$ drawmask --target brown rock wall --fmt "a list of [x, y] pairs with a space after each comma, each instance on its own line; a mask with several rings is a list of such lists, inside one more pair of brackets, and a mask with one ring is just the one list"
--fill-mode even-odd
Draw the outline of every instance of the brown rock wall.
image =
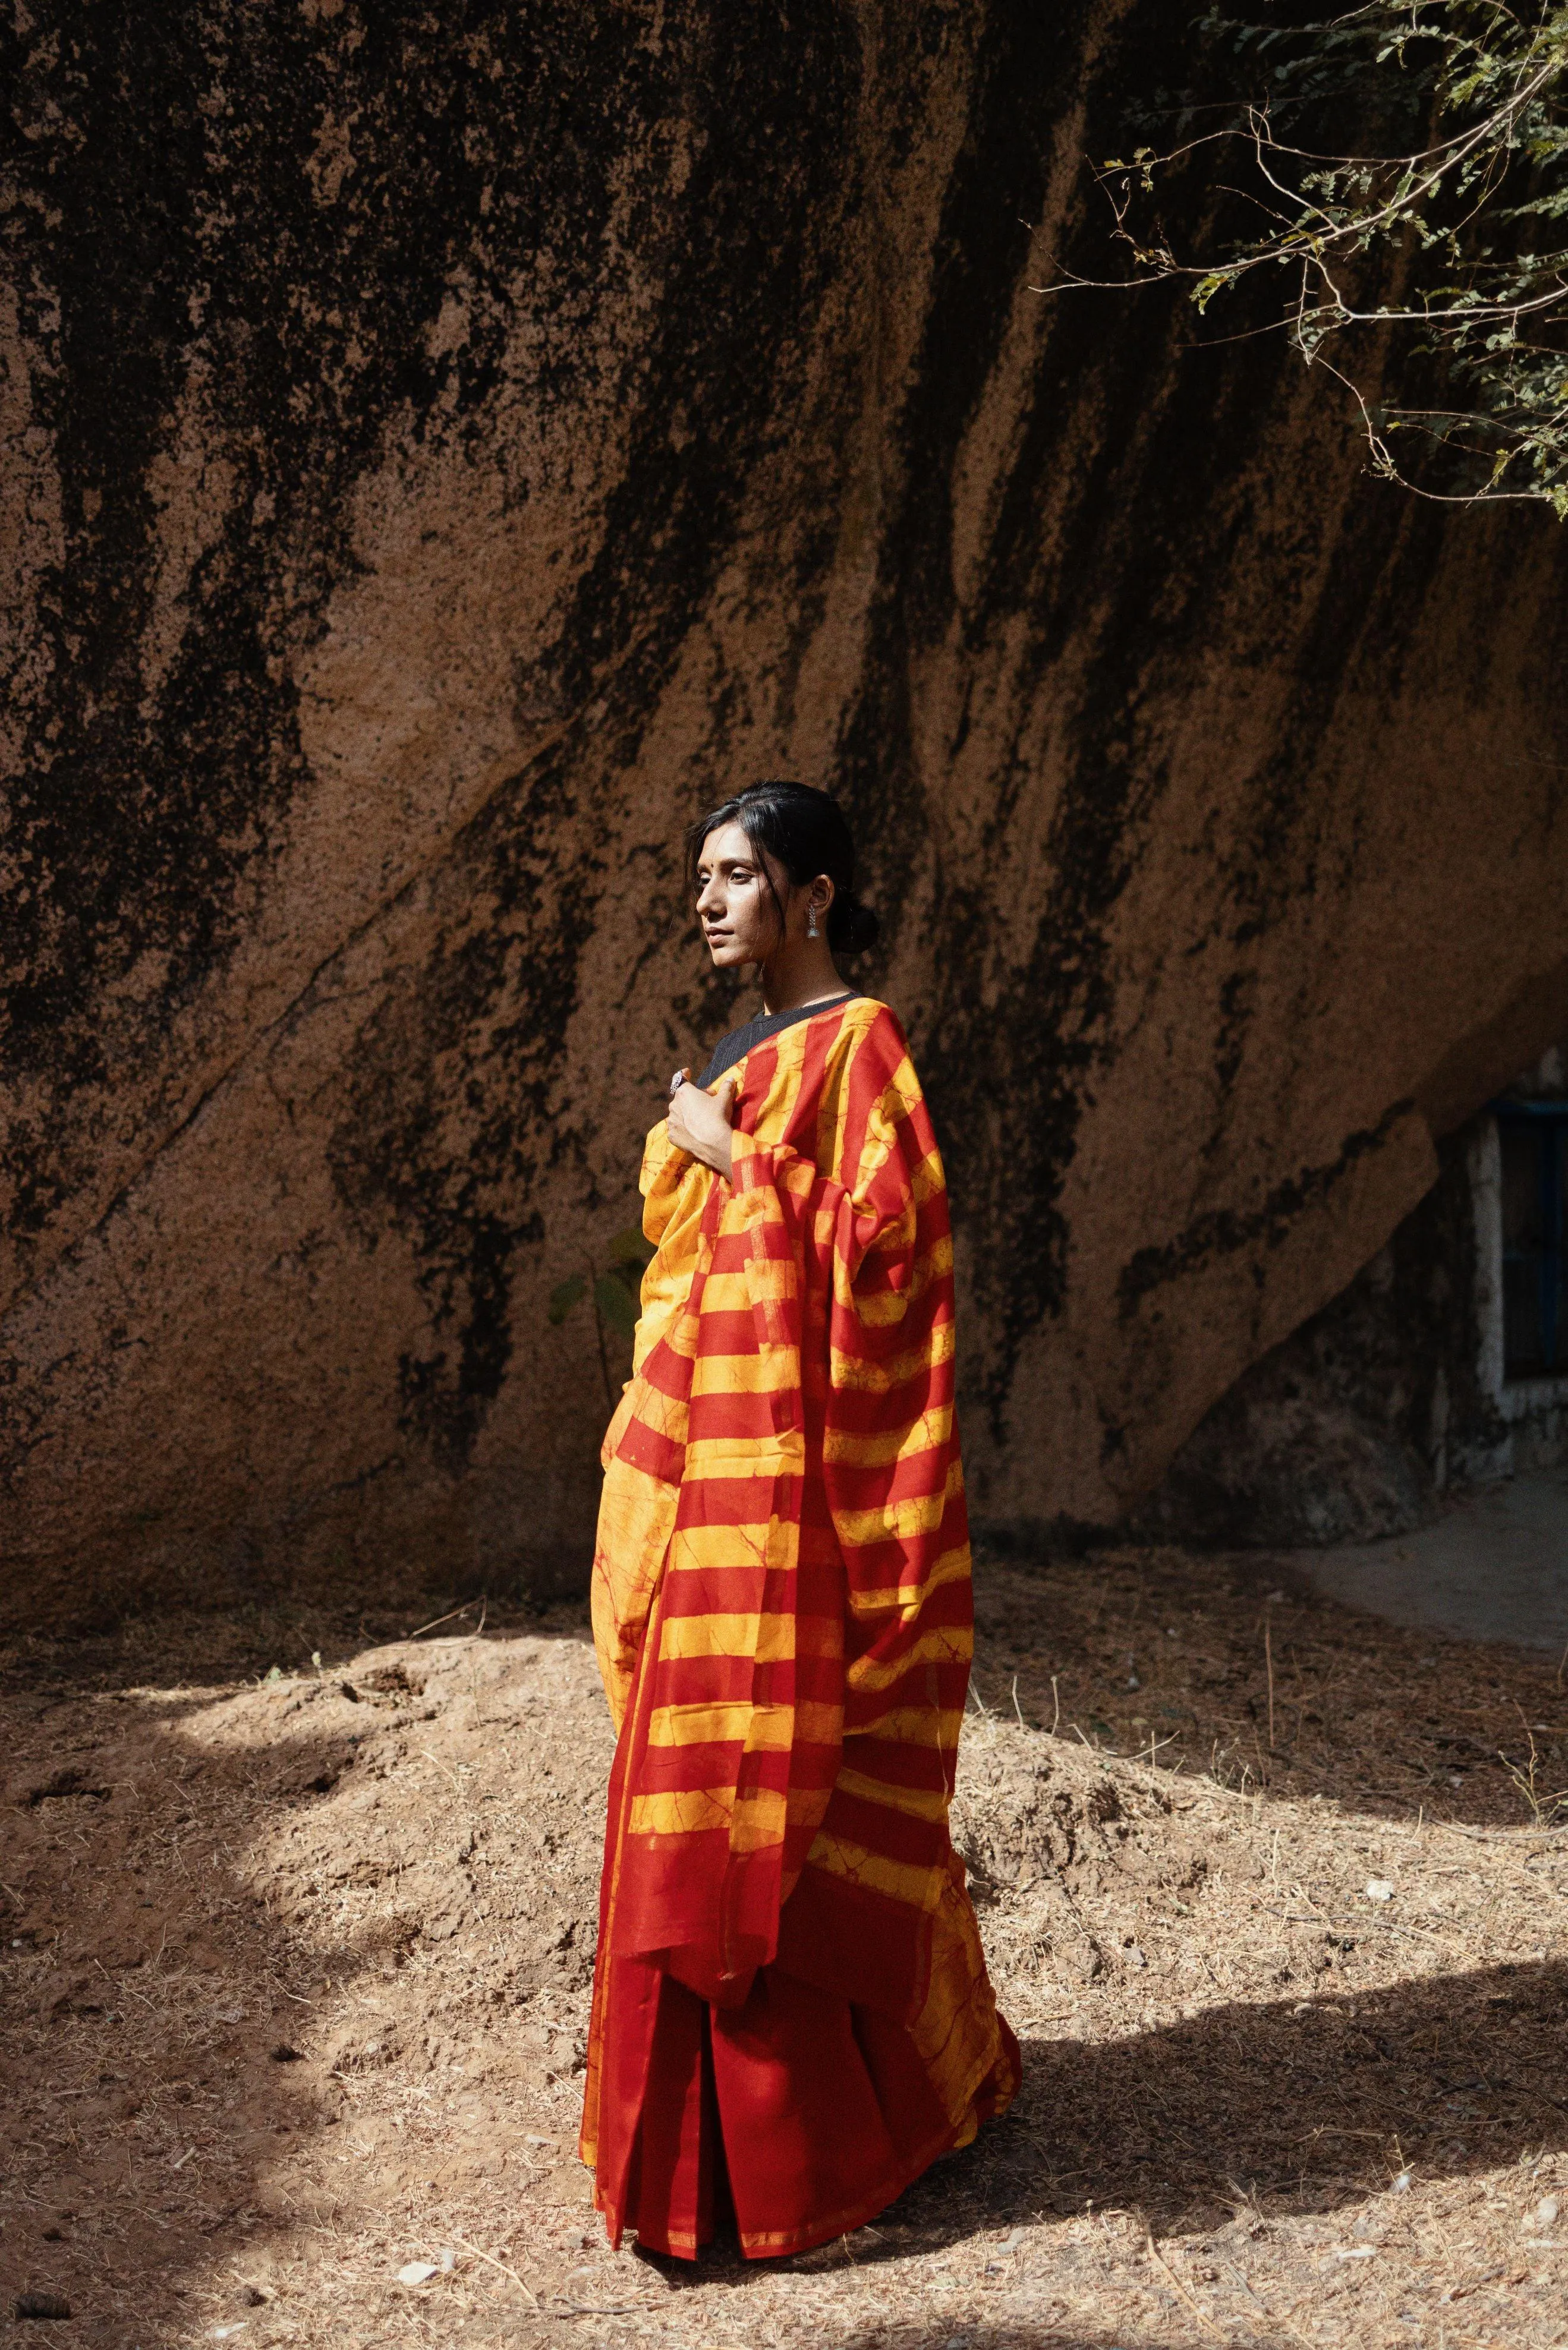
[[342, 1578], [410, 1585], [580, 1571], [606, 1399], [591, 1322], [547, 1323], [547, 1293], [629, 1220], [638, 1148], [669, 1069], [731, 1023], [683, 913], [678, 835], [695, 807], [761, 771], [831, 782], [853, 806], [888, 944], [866, 979], [905, 1012], [946, 1140], [959, 1210], [971, 1480], [985, 1518], [1107, 1520], [1142, 1492], [1235, 1376], [1346, 1284], [1430, 1184], [1443, 1131], [1560, 1032], [1568, 944], [1560, 776], [1561, 536], [1537, 514], [1444, 515], [1366, 483], [1331, 389], [1264, 344], [1199, 354], [1167, 298], [1044, 300], [1030, 288], [1078, 214], [1077, 156], [1114, 142], [1128, 94], [1168, 68], [1166, 12], [805, 6], [776, 19], [687, 7], [257, 10], [213, 0], [201, 9], [36, 22], [19, 88], [27, 156], [6, 215], [12, 300], [0, 417], [9, 589], [3, 1087], [5, 1551], [19, 1607], [88, 1590]]

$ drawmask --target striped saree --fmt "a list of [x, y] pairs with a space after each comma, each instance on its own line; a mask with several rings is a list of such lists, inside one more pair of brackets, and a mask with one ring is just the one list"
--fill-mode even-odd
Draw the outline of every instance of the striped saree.
[[691, 2257], [729, 2208], [748, 2257], [799, 2251], [860, 2224], [1011, 2100], [1019, 2078], [1016, 2042], [997, 2012], [947, 1817], [972, 1645], [970, 1555], [953, 1401], [952, 1251], [942, 1166], [899, 1024], [888, 1008], [859, 997], [809, 1016], [755, 1047], [741, 1065], [732, 1180], [725, 1182], [652, 1130], [644, 1162], [645, 1232], [657, 1252], [645, 1274], [632, 1378], [608, 1430], [592, 1596], [596, 1644], [618, 1738], [610, 1791], [581, 2151], [614, 2241], [628, 2225], [650, 2248]]

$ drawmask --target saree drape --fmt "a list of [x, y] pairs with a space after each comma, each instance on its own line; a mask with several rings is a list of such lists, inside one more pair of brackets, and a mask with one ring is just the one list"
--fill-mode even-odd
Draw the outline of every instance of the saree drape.
[[653, 2249], [693, 2255], [727, 2197], [745, 2251], [754, 2258], [808, 2247], [871, 2218], [932, 2160], [1005, 2107], [1018, 2085], [1017, 2043], [997, 2012], [948, 1817], [972, 1644], [970, 1546], [954, 1416], [951, 1244], [942, 1165], [899, 1024], [888, 1007], [858, 997], [789, 1026], [741, 1062], [732, 1180], [726, 1183], [652, 1129], [643, 1163], [644, 1231], [657, 1251], [645, 1274], [632, 1378], [608, 1430], [592, 1593], [596, 1645], [618, 1737], [610, 1792], [581, 2147], [614, 2241], [628, 2225]]

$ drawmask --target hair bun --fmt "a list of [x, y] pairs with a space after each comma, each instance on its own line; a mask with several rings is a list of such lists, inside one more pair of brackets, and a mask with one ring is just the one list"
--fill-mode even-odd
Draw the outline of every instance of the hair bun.
[[830, 913], [828, 937], [830, 947], [836, 951], [853, 953], [867, 951], [876, 945], [880, 935], [880, 921], [876, 912], [854, 896], [836, 899]]

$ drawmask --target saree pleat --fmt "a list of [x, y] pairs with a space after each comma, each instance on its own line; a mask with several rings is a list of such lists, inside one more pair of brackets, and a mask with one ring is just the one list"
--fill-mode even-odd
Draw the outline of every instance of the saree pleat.
[[691, 2255], [712, 2230], [715, 2193], [731, 2197], [743, 2250], [754, 2257], [804, 2248], [868, 2219], [939, 2154], [1004, 2108], [1018, 2083], [1017, 2043], [997, 2013], [947, 1816], [972, 1646], [970, 1554], [953, 1405], [951, 1247], [941, 1163], [898, 1023], [887, 1007], [859, 998], [785, 1029], [742, 1063], [732, 1181], [722, 1182], [653, 1130], [644, 1160], [645, 1230], [657, 1251], [645, 1278], [632, 1379], [609, 1430], [594, 1580], [595, 1638], [618, 1738], [610, 1797], [582, 2147], [614, 2240], [628, 2224], [655, 2248]]

